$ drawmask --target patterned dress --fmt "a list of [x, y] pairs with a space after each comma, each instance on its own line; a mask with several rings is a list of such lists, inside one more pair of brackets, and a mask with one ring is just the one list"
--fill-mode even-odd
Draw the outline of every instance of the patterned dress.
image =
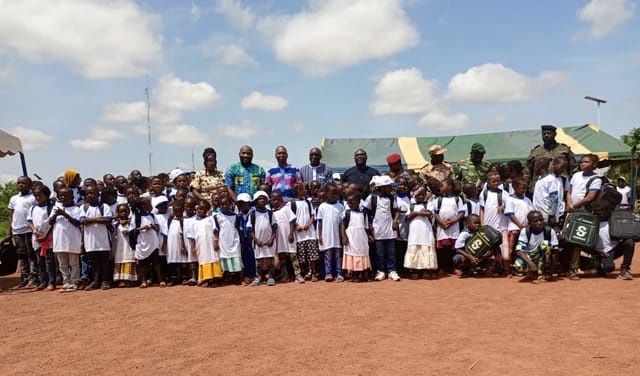
[[198, 189], [200, 193], [205, 199], [210, 201], [213, 194], [219, 187], [224, 186], [224, 174], [220, 171], [215, 171], [214, 173], [210, 173], [205, 170], [197, 171], [194, 178], [191, 184], [191, 188]]

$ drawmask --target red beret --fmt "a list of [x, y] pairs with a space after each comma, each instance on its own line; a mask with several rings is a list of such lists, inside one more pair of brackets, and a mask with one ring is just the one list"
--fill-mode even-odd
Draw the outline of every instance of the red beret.
[[388, 164], [392, 164], [397, 163], [401, 161], [401, 155], [396, 153], [394, 154], [392, 154], [387, 157], [386, 160]]

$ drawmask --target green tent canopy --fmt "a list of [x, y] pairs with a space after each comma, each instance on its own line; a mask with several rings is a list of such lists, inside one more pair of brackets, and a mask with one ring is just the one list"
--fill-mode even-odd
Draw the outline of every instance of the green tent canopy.
[[[346, 139], [326, 138], [322, 141], [323, 162], [340, 172], [354, 165], [353, 157], [355, 150], [361, 148], [368, 152], [368, 165], [383, 170], [387, 169], [386, 156], [398, 152], [402, 157], [403, 162], [409, 169], [419, 169], [430, 159], [427, 152], [430, 146], [438, 144], [446, 148], [445, 159], [453, 163], [469, 157], [471, 145], [476, 142], [483, 144], [486, 150], [485, 160], [492, 162], [505, 162], [512, 160], [526, 161], [531, 149], [542, 142], [540, 128], [529, 130], [450, 136]], [[627, 160], [631, 158], [630, 148], [620, 141], [591, 124], [579, 126], [558, 128], [556, 140], [569, 146], [576, 155], [594, 153], [604, 160]]]

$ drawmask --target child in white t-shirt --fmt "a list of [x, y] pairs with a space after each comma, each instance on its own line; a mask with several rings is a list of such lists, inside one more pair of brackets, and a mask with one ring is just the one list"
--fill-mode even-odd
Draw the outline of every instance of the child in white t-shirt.
[[97, 186], [90, 185], [85, 188], [85, 203], [81, 209], [80, 224], [81, 222], [85, 250], [92, 263], [92, 267], [94, 274], [93, 282], [86, 287], [86, 290], [101, 288], [105, 290], [110, 288], [110, 282], [112, 271], [110, 261], [112, 243], [111, 234], [111, 224], [113, 216], [109, 205], [99, 202], [99, 192]]
[[256, 279], [252, 282], [252, 286], [258, 286], [266, 281], [267, 285], [272, 286], [276, 284], [274, 279], [275, 269], [279, 267], [279, 261], [277, 257], [276, 248], [277, 223], [271, 210], [267, 208], [269, 197], [267, 193], [263, 191], [258, 191], [253, 195], [255, 210], [250, 213], [250, 219], [247, 225], [254, 243], [254, 252], [256, 261], [257, 273]]
[[232, 200], [228, 197], [223, 197], [219, 202], [221, 212], [213, 214], [213, 218], [216, 225], [214, 232], [214, 247], [219, 253], [221, 263], [223, 271], [228, 274], [228, 278], [231, 279], [235, 276], [239, 277], [239, 283], [244, 283], [243, 267], [241, 251], [241, 242], [240, 238], [241, 224], [241, 214], [236, 214], [233, 210], [234, 206]]
[[514, 192], [508, 199], [505, 206], [505, 211], [504, 215], [509, 219], [508, 228], [507, 226], [509, 243], [508, 246], [508, 258], [504, 258], [505, 270], [508, 276], [510, 275], [511, 267], [511, 255], [515, 248], [519, 234], [521, 229], [527, 227], [527, 217], [529, 212], [533, 210], [532, 204], [529, 198], [524, 195], [528, 186], [526, 178], [518, 177], [513, 180], [511, 185], [513, 188]]
[[342, 246], [340, 238], [340, 231], [341, 217], [344, 210], [344, 206], [338, 202], [340, 195], [340, 190], [336, 184], [332, 182], [324, 186], [326, 201], [321, 204], [318, 208], [316, 217], [318, 222], [318, 226], [317, 230], [320, 250], [324, 256], [325, 276], [325, 282], [332, 282], [334, 279], [334, 269], [336, 282], [343, 282], [344, 278], [342, 274]]
[[550, 270], [546, 270], [551, 262], [554, 251], [558, 246], [558, 241], [556, 233], [553, 229], [545, 225], [542, 213], [534, 210], [528, 214], [528, 226], [521, 229], [518, 237], [516, 249], [517, 256], [514, 262], [514, 268], [521, 273], [528, 273], [530, 277], [537, 278], [533, 281], [538, 283], [550, 280]]
[[455, 252], [454, 244], [459, 235], [460, 229], [459, 222], [464, 217], [465, 209], [461, 198], [457, 196], [452, 195], [453, 183], [453, 179], [446, 179], [441, 183], [440, 190], [440, 196], [433, 200], [436, 229], [436, 241], [437, 263], [439, 270], [439, 275], [442, 276], [446, 273], [454, 273], [453, 257]]
[[58, 262], [58, 266], [63, 278], [63, 284], [61, 292], [68, 292], [77, 290], [80, 277], [80, 263], [81, 243], [80, 220], [81, 210], [74, 203], [74, 194], [72, 189], [64, 187], [59, 190], [58, 197], [61, 201], [60, 206], [56, 206], [52, 211], [49, 222], [53, 227], [52, 233], [53, 251], [56, 256]]
[[365, 202], [365, 207], [370, 213], [373, 236], [376, 244], [376, 266], [377, 272], [375, 278], [376, 281], [381, 281], [388, 278], [394, 281], [401, 281], [396, 269], [396, 232], [399, 228], [398, 221], [401, 214], [396, 206], [396, 201], [392, 193], [392, 187], [397, 186], [389, 176], [381, 176], [375, 180], [375, 186], [377, 191], [369, 195]]
[[8, 206], [9, 214], [9, 237], [3, 241], [10, 241], [16, 246], [16, 250], [20, 263], [20, 283], [18, 287], [26, 287], [33, 288], [37, 287], [37, 257], [32, 244], [32, 231], [27, 222], [27, 216], [31, 209], [36, 203], [34, 196], [31, 191], [32, 182], [30, 178], [26, 176], [21, 176], [15, 181], [19, 192], [10, 198]]
[[532, 204], [534, 209], [541, 212], [546, 223], [552, 226], [556, 225], [565, 208], [565, 192], [568, 188], [565, 184], [566, 178], [563, 179], [562, 173], [564, 172], [567, 161], [562, 157], [555, 157], [552, 163], [552, 173], [548, 172], [549, 158], [541, 158], [536, 160], [534, 167], [536, 174], [539, 178], [534, 187]]
[[172, 204], [172, 213], [168, 224], [168, 228], [166, 240], [166, 256], [168, 265], [169, 277], [168, 285], [172, 286], [177, 284], [181, 281], [188, 281], [188, 267], [189, 263], [188, 256], [187, 242], [185, 237], [184, 201], [180, 199], [175, 199]]
[[433, 202], [428, 202], [426, 189], [420, 187], [414, 193], [415, 203], [411, 204], [408, 212], [407, 219], [409, 229], [408, 234], [408, 243], [407, 252], [404, 258], [404, 266], [411, 271], [410, 279], [418, 279], [421, 273], [423, 278], [428, 279], [433, 278], [438, 267], [433, 230], [431, 219], [434, 211]]
[[344, 252], [343, 257], [342, 268], [351, 272], [353, 282], [368, 281], [368, 271], [371, 267], [369, 255], [369, 241], [374, 241], [370, 234], [367, 215], [359, 208], [362, 200], [360, 192], [353, 192], [348, 196], [347, 201], [349, 208], [344, 211], [342, 215], [342, 222], [340, 226], [340, 230], [342, 235], [342, 241]]
[[297, 255], [301, 268], [307, 270], [305, 280], [317, 281], [316, 266], [319, 256], [319, 250], [317, 237], [314, 225], [314, 211], [311, 202], [306, 197], [306, 190], [303, 183], [296, 183], [293, 188], [295, 198], [291, 201], [288, 204], [296, 216], [295, 236]]
[[487, 186], [486, 190], [482, 192], [480, 200], [480, 219], [482, 225], [490, 226], [502, 233], [501, 257], [498, 257], [498, 263], [503, 259], [507, 265], [510, 258], [508, 235], [508, 218], [504, 216], [504, 210], [508, 197], [506, 192], [498, 188], [500, 184], [500, 178], [497, 172], [491, 172], [487, 174]]
[[273, 211], [273, 215], [278, 225], [276, 239], [276, 247], [280, 265], [281, 281], [286, 282], [291, 280], [290, 272], [293, 272], [293, 276], [296, 283], [304, 283], [304, 279], [301, 275], [301, 271], [296, 252], [295, 234], [297, 219], [289, 205], [285, 205], [282, 194], [278, 189], [271, 193], [271, 207]]

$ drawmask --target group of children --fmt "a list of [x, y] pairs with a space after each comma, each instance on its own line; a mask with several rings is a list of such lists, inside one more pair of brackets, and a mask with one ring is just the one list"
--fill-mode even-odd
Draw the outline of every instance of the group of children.
[[[52, 192], [44, 185], [21, 176], [16, 182], [20, 192], [10, 200], [11, 239], [23, 255], [21, 286], [41, 290], [56, 290], [60, 276], [62, 292], [134, 286], [145, 288], [152, 282], [162, 287], [180, 284], [206, 287], [231, 283], [273, 286], [278, 281], [337, 281], [400, 280], [402, 276], [431, 279], [450, 274], [461, 276], [522, 274], [537, 282], [547, 281], [558, 271], [559, 225], [564, 212], [588, 206], [601, 186], [600, 179], [591, 179], [598, 161], [595, 155], [584, 155], [580, 162], [580, 170], [569, 180], [562, 176], [567, 162], [561, 158], [537, 160], [535, 167], [536, 180], [531, 201], [527, 196], [528, 179], [516, 176], [505, 182], [497, 171], [488, 172], [485, 185], [461, 184], [452, 180], [421, 182], [405, 177], [375, 176], [368, 187], [336, 182], [323, 185], [296, 183], [293, 188], [294, 198], [286, 201], [281, 192], [264, 185], [252, 196], [243, 192], [233, 201], [225, 187], [220, 187], [211, 201], [197, 199], [188, 192], [188, 179], [182, 174], [174, 177], [170, 189], [161, 177], [151, 177], [147, 192], [142, 192], [122, 177], [113, 179], [113, 183], [99, 186], [94, 179], [86, 179], [81, 187], [80, 175], [72, 171]], [[577, 251], [569, 249], [570, 261], [564, 271], [570, 279], [578, 279]], [[487, 229], [492, 229], [502, 239], [489, 249], [479, 250]], [[614, 257], [625, 255], [620, 278], [633, 279], [629, 271], [632, 255], [627, 247]], [[597, 250], [605, 256], [617, 246], [612, 239], [603, 239]]]

